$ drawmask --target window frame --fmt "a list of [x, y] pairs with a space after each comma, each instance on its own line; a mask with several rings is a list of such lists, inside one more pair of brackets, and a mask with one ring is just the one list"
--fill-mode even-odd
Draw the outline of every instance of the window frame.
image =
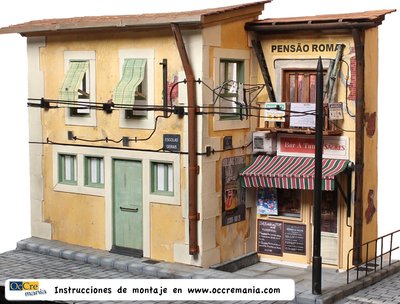
[[[84, 185], [88, 187], [100, 188], [104, 188], [105, 174], [105, 170], [104, 157], [96, 156], [84, 156], [84, 168], [85, 172], [84, 176], [85, 182], [84, 180]], [[98, 176], [96, 178], [96, 182], [92, 182], [92, 160], [97, 160], [96, 168]]]
[[[68, 71], [70, 66], [70, 62], [75, 61], [84, 61], [88, 62], [88, 68], [82, 81], [85, 81], [85, 85], [89, 88], [89, 92], [86, 92], [89, 94], [88, 98], [83, 97], [82, 94], [78, 94], [78, 98], [77, 101], [89, 102], [96, 102], [96, 55], [95, 51], [64, 51], [64, 71], [63, 82]], [[93, 126], [96, 126], [96, 109], [78, 109], [83, 112], [79, 113], [75, 105], [71, 105], [71, 107], [65, 109], [65, 124], [68, 125]]]
[[[224, 83], [232, 80], [236, 82], [238, 86], [237, 90], [239, 90], [239, 83], [244, 83], [245, 65], [243, 59], [221, 58], [219, 65], [219, 86], [223, 85]], [[234, 93], [227, 92], [226, 93], [227, 89], [222, 88], [221, 93], [218, 94], [222, 97], [219, 102], [220, 106], [219, 112], [221, 112], [219, 118], [222, 120], [236, 120], [240, 119], [240, 107], [238, 104], [238, 98], [239, 94], [238, 92]], [[229, 64], [236, 64], [236, 80], [232, 79], [228, 79], [229, 69]], [[221, 103], [227, 103], [232, 102], [232, 113], [223, 114], [224, 111], [230, 111], [230, 109], [225, 109], [225, 106], [221, 106]], [[224, 64], [224, 73], [223, 78], [221, 75], [221, 64]], [[228, 99], [233, 99], [232, 101], [223, 99], [225, 98]]]
[[[151, 160], [150, 167], [151, 172], [150, 177], [150, 184], [151, 182], [150, 189], [151, 193], [157, 195], [170, 196], [174, 196], [174, 165], [172, 162], [152, 161]], [[164, 190], [161, 190], [158, 188], [159, 176], [158, 166], [162, 166], [160, 165], [164, 166], [163, 186]], [[170, 186], [172, 186], [172, 190], [170, 190]], [[172, 180], [170, 179], [172, 176]]]
[[[311, 76], [316, 77], [316, 71], [311, 69], [299, 69], [296, 68], [292, 69], [285, 69], [282, 71], [283, 77], [282, 88], [282, 92], [283, 102], [294, 103], [316, 103], [315, 96], [312, 96], [312, 90], [310, 82]], [[303, 96], [307, 94], [307, 100], [302, 100], [299, 96], [299, 88], [298, 83], [299, 85], [298, 79], [300, 75], [303, 75], [304, 81], [303, 79], [303, 84], [308, 84], [308, 86], [303, 89]], [[292, 73], [295, 78], [295, 99], [293, 102], [291, 99], [291, 83], [290, 77]], [[315, 93], [316, 87], [316, 78], [315, 81], [314, 93]], [[324, 75], [325, 77], [326, 70], [324, 70]]]
[[[78, 183], [78, 168], [77, 155], [75, 154], [63, 153], [59, 153], [58, 156], [58, 182], [62, 184], [71, 185], [77, 185]], [[66, 157], [72, 158], [70, 159], [74, 161], [72, 161], [69, 169], [71, 173], [69, 174], [74, 178], [70, 179], [66, 179]]]
[[[135, 100], [135, 104], [142, 105], [146, 105], [150, 106], [155, 104], [155, 64], [155, 49], [121, 49], [119, 52], [119, 72], [118, 81], [115, 86], [118, 84], [123, 74], [124, 59], [146, 59], [146, 74], [142, 82], [144, 88], [147, 92], [145, 100], [139, 99]], [[154, 111], [147, 111], [146, 115], [134, 115], [131, 110], [121, 109], [119, 111], [120, 115], [120, 128], [125, 128], [154, 129], [154, 117], [155, 119]]]
[[[257, 62], [253, 59], [251, 59], [250, 50], [233, 49], [229, 49], [216, 47], [217, 48], [213, 48], [212, 56], [213, 60], [212, 62], [213, 66], [213, 74], [214, 88], [216, 88], [220, 82], [220, 72], [219, 65], [221, 59], [232, 60], [242, 60], [244, 65], [244, 83], [250, 83], [250, 77], [255, 77], [254, 72], [250, 68], [250, 62], [255, 63]], [[213, 115], [213, 130], [215, 131], [234, 130], [248, 128], [250, 127], [250, 119], [239, 120], [237, 119], [221, 119], [219, 114]], [[212, 96], [210, 96], [210, 100], [212, 100]]]

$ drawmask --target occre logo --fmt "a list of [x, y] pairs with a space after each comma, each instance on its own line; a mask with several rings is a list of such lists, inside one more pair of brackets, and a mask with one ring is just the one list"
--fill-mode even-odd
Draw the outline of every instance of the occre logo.
[[35, 281], [10, 281], [9, 284], [9, 290], [12, 291], [25, 291], [29, 290], [30, 291], [35, 290], [39, 290], [39, 282]]

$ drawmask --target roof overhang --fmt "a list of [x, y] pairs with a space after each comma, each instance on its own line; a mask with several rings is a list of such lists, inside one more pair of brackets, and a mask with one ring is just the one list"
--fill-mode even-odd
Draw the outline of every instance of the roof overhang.
[[161, 13], [155, 14], [124, 15], [112, 16], [92, 16], [68, 18], [36, 20], [0, 28], [0, 34], [14, 33], [18, 33], [24, 36], [38, 36], [67, 33], [102, 31], [120, 31], [136, 29], [151, 29], [170, 28], [171, 23], [179, 23], [182, 29], [193, 29], [200, 28], [230, 20], [250, 18], [256, 20], [263, 10], [265, 4], [271, 2], [272, 0], [254, 2], [218, 8], [214, 8], [184, 12]]
[[272, 18], [246, 23], [245, 29], [248, 31], [256, 32], [258, 34], [272, 34], [283, 33], [300, 32], [304, 31], [308, 32], [313, 31], [346, 31], [354, 29], [366, 29], [376, 27], [380, 25], [384, 19], [385, 15], [397, 11], [395, 10], [381, 10], [377, 11], [369, 11], [360, 13], [338, 14], [286, 18]]

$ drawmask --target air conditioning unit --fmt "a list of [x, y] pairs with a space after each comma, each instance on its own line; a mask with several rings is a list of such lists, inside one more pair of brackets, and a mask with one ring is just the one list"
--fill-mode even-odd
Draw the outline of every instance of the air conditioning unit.
[[277, 150], [277, 145], [276, 134], [271, 134], [273, 133], [260, 131], [258, 132], [253, 132], [253, 153], [258, 153], [262, 152], [268, 154], [275, 154]]

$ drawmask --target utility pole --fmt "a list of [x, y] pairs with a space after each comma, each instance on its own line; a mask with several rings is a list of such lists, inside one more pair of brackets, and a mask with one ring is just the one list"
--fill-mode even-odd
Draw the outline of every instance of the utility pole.
[[312, 270], [312, 294], [321, 294], [321, 277], [322, 269], [321, 246], [321, 212], [322, 190], [322, 164], [323, 142], [323, 124], [324, 120], [323, 113], [323, 70], [321, 56], [318, 60], [316, 79], [316, 117], [315, 140], [315, 166], [314, 189], [314, 196], [313, 219], [314, 226], [313, 237], [313, 247]]

